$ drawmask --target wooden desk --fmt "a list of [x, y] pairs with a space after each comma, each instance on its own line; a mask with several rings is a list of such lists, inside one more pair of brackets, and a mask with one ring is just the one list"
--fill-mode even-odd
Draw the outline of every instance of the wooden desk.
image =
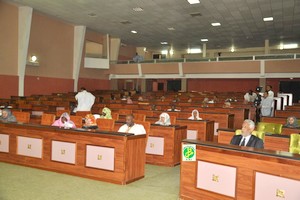
[[279, 117], [261, 117], [261, 121], [263, 122], [272, 123], [281, 124], [285, 125], [287, 121], [287, 118]]
[[291, 116], [295, 116], [296, 118], [300, 118], [300, 114], [299, 110], [276, 110], [275, 113], [275, 117], [282, 117], [286, 118]]
[[300, 185], [300, 155], [292, 154], [285, 152], [280, 152], [265, 150], [254, 150], [253, 148], [228, 145], [222, 145], [214, 143], [194, 140], [184, 140], [182, 144], [196, 145], [196, 161], [181, 161], [180, 192], [180, 199], [231, 200], [236, 199], [240, 200], [257, 199], [285, 199], [277, 196], [282, 195], [289, 199], [300, 199], [299, 189]]
[[[170, 166], [174, 166], [180, 164], [180, 149], [181, 141], [187, 137], [187, 126], [181, 126], [177, 125], [173, 126], [163, 126], [151, 124], [150, 131], [148, 134], [146, 149], [146, 163], [155, 165]], [[120, 122], [115, 122], [114, 130], [117, 131], [124, 123]]]
[[187, 126], [187, 131], [197, 131], [197, 134], [195, 139], [205, 141], [213, 141], [214, 137], [214, 121], [198, 120], [176, 119], [176, 124], [183, 126]]
[[282, 130], [282, 134], [285, 135], [296, 134], [294, 133], [299, 134], [300, 132], [300, 128], [293, 128], [283, 127]]
[[[203, 120], [215, 121], [215, 122], [219, 123], [219, 128], [233, 128], [234, 122], [234, 116], [233, 114], [223, 113], [204, 112], [200, 112], [199, 115]], [[178, 114], [178, 118], [183, 119], [189, 119], [187, 118], [191, 116], [191, 113], [179, 112], [166, 112], [169, 113], [169, 114], [172, 113]], [[156, 121], [158, 121], [159, 117], [159, 115], [163, 112], [161, 111], [154, 111], [153, 114], [154, 117], [156, 117]], [[146, 120], [151, 118], [149, 118], [147, 116]]]
[[[286, 135], [280, 135], [275, 134], [271, 135], [265, 135], [264, 142], [264, 149], [280, 151], [284, 151], [288, 152], [289, 151], [289, 147], [290, 137]], [[233, 130], [218, 129], [218, 143], [223, 144], [230, 144], [230, 142], [232, 138], [235, 134], [235, 131]]]
[[68, 130], [45, 126], [18, 124], [8, 124], [0, 123], [0, 161], [27, 166], [79, 176], [119, 184], [126, 184], [145, 177], [144, 176], [146, 136], [111, 132], [88, 131], [83, 129], [72, 129]]

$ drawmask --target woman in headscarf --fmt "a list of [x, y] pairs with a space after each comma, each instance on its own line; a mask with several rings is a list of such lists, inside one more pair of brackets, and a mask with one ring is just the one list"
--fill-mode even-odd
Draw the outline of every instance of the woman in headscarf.
[[195, 109], [192, 111], [192, 116], [191, 116], [187, 119], [192, 120], [201, 120], [203, 119], [199, 117], [199, 111]]
[[97, 129], [98, 127], [97, 125], [95, 116], [92, 114], [87, 114], [85, 117], [85, 123], [83, 127], [93, 129]]
[[298, 123], [298, 119], [297, 121], [296, 117], [292, 116], [287, 118], [287, 123], [284, 125], [287, 127], [294, 128], [298, 128], [299, 127]]
[[102, 113], [101, 118], [108, 119], [112, 119], [111, 112], [111, 110], [105, 106], [102, 110]]
[[11, 110], [7, 109], [3, 109], [2, 111], [2, 115], [0, 117], [0, 121], [3, 122], [17, 122], [16, 118], [11, 112]]
[[160, 114], [160, 117], [159, 121], [155, 122], [155, 124], [164, 125], [166, 126], [171, 125], [170, 118], [169, 114], [168, 114], [164, 112]]
[[76, 126], [73, 121], [70, 120], [70, 117], [68, 113], [66, 112], [62, 114], [59, 119], [55, 121], [52, 125], [52, 126], [56, 126], [62, 128], [60, 127], [69, 128], [76, 128]]

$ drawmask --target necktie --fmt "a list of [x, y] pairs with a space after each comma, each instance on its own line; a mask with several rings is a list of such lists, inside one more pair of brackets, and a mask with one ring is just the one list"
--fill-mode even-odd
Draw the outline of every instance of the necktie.
[[245, 139], [244, 137], [240, 145], [241, 146], [245, 146]]

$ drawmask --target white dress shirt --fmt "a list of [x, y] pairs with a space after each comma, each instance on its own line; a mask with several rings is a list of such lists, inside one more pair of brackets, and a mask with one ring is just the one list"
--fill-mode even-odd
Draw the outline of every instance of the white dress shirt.
[[139, 124], [134, 124], [134, 125], [130, 127], [126, 124], [122, 125], [119, 129], [118, 132], [129, 133], [131, 133], [137, 135], [146, 134], [146, 132], [143, 125]]
[[244, 139], [245, 138], [245, 145], [243, 146], [246, 146], [249, 141], [251, 137], [251, 134], [245, 137], [243, 137], [242, 138], [239, 145], [240, 146]]

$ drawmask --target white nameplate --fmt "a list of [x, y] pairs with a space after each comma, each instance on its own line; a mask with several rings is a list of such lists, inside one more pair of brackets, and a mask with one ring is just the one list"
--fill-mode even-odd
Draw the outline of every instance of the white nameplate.
[[203, 189], [206, 190], [224, 195], [232, 197], [235, 197], [236, 181], [236, 168], [223, 165], [206, 162], [200, 161], [198, 161], [197, 182], [197, 188]]
[[41, 139], [26, 137], [21, 136], [17, 136], [17, 154], [20, 155], [27, 156], [31, 157], [42, 158], [43, 140]]
[[196, 140], [197, 139], [198, 131], [196, 130], [187, 130], [187, 139], [191, 139]]
[[76, 160], [75, 161], [76, 153], [76, 144], [74, 143], [68, 142], [52, 141], [52, 143], [51, 160], [61, 162], [73, 164], [75, 164]]
[[217, 131], [219, 128], [219, 123], [215, 122], [214, 125], [214, 135], [218, 135], [218, 131]]
[[97, 146], [87, 145], [86, 148], [86, 166], [95, 168], [108, 170], [113, 171], [114, 171], [114, 162], [115, 152], [114, 148], [107, 147], [103, 147]]
[[265, 199], [286, 200], [299, 200], [300, 198], [300, 194], [299, 190], [300, 186], [300, 181], [295, 180], [267, 174], [256, 172], [255, 179], [255, 200]]
[[163, 155], [164, 155], [164, 138], [160, 137], [155, 137], [149, 136], [148, 139], [146, 147], [146, 154]]
[[5, 134], [0, 134], [0, 152], [4, 152], [8, 153], [9, 151], [9, 135]]

